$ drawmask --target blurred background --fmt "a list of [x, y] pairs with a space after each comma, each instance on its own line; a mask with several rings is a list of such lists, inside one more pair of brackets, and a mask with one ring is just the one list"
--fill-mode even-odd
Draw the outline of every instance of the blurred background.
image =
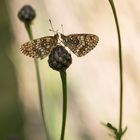
[[[118, 128], [119, 104], [119, 79], [118, 56], [118, 49], [116, 29], [111, 9], [108, 1], [98, 0], [39, 0], [41, 1], [27, 0], [22, 1], [16, 0], [1, 0], [0, 3], [0, 140], [45, 140], [45, 135], [41, 118], [36, 79], [33, 59], [23, 55], [19, 50], [21, 44], [29, 40], [28, 36], [23, 24], [17, 19], [17, 14], [21, 7], [26, 4], [30, 4], [36, 11], [37, 16], [32, 25], [34, 38], [37, 38], [48, 35], [53, 35], [53, 32], [49, 32], [50, 26], [48, 19], [51, 19], [55, 30], [59, 30], [61, 33], [61, 23], [64, 27], [64, 34], [79, 33], [90, 33], [98, 35], [100, 39], [98, 46], [86, 56], [78, 58], [72, 53], [73, 63], [67, 71], [68, 79], [68, 108], [67, 123], [65, 140], [111, 140], [112, 138], [108, 136], [109, 131], [105, 127], [101, 125], [101, 122], [110, 122]], [[140, 132], [140, 97], [139, 93], [140, 87], [140, 76], [139, 74], [140, 68], [139, 64], [140, 60], [139, 51], [140, 53], [140, 16], [139, 18], [140, 8], [138, 0], [124, 0], [122, 1], [116, 0], [115, 3], [118, 14], [122, 38], [123, 54], [124, 82], [124, 106], [123, 127], [128, 126], [128, 130], [122, 140], [136, 140], [140, 139], [139, 130]], [[44, 96], [46, 117], [49, 130], [53, 140], [58, 140], [60, 135], [62, 104], [62, 97], [61, 80], [58, 72], [53, 71], [48, 65], [47, 58], [39, 61], [41, 78]]]

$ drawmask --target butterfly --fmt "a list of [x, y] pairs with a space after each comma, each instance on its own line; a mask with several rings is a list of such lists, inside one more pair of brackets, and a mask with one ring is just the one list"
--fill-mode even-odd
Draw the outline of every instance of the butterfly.
[[68, 47], [76, 56], [80, 57], [85, 55], [93, 49], [97, 44], [99, 40], [99, 37], [93, 34], [70, 34], [66, 36], [66, 35], [60, 33], [60, 38], [58, 33], [53, 36], [48, 36], [32, 40], [27, 42], [22, 45], [20, 49], [22, 52], [24, 54], [30, 57], [35, 58], [40, 58], [42, 59], [49, 55], [49, 54], [53, 48], [57, 46], [59, 44], [59, 40], [61, 41], [64, 46], [64, 47]]

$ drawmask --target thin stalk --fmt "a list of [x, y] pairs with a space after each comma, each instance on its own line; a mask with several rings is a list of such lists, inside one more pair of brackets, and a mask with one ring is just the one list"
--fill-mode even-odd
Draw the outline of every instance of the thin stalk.
[[63, 95], [63, 105], [62, 118], [62, 122], [61, 135], [60, 140], [64, 140], [65, 131], [66, 123], [67, 109], [67, 80], [66, 71], [60, 71], [61, 80], [62, 80]]
[[[118, 38], [119, 52], [119, 66], [120, 80], [120, 106], [119, 121], [119, 132], [121, 135], [122, 131], [122, 127], [123, 115], [123, 71], [122, 56], [122, 52], [121, 37], [120, 30], [118, 20], [116, 11], [115, 6], [113, 0], [109, 0], [109, 2], [111, 6], [113, 13], [114, 17], [117, 30]], [[118, 139], [121, 140], [121, 137]]]
[[[40, 74], [38, 61], [35, 59], [34, 58], [34, 63], [35, 67], [37, 80], [38, 88], [39, 97], [40, 103], [41, 113], [43, 121], [44, 126], [47, 139], [48, 140], [50, 140], [50, 138], [47, 126], [45, 118], [45, 112], [43, 104], [43, 94], [41, 84]], [[25, 27], [28, 33], [28, 35], [31, 41], [33, 38], [32, 30], [30, 24], [25, 24]]]

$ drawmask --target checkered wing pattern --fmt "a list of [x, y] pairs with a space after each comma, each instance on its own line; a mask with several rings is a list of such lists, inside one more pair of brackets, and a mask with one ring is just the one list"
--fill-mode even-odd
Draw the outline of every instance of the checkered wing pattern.
[[21, 52], [27, 56], [34, 58], [38, 58], [42, 59], [46, 57], [51, 51], [58, 43], [58, 36], [57, 34], [54, 36], [48, 36], [32, 40], [23, 44], [22, 46], [21, 44], [21, 49], [20, 47]]
[[95, 35], [91, 34], [71, 34], [66, 36], [62, 34], [60, 34], [61, 36], [62, 41], [64, 45], [68, 47], [73, 53], [79, 57], [81, 57], [85, 55], [93, 49], [97, 44], [99, 40], [99, 37]]

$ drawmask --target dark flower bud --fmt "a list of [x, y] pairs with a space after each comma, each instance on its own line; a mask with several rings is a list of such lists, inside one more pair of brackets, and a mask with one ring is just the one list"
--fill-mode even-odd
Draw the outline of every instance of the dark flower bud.
[[50, 67], [55, 70], [60, 71], [64, 71], [70, 66], [72, 62], [72, 58], [70, 53], [68, 53], [68, 52], [63, 46], [57, 45], [58, 46], [54, 48], [51, 52], [49, 56], [48, 62]]
[[27, 23], [31, 23], [36, 16], [36, 13], [34, 9], [29, 5], [24, 5], [20, 10], [18, 13], [18, 17], [22, 22]]

